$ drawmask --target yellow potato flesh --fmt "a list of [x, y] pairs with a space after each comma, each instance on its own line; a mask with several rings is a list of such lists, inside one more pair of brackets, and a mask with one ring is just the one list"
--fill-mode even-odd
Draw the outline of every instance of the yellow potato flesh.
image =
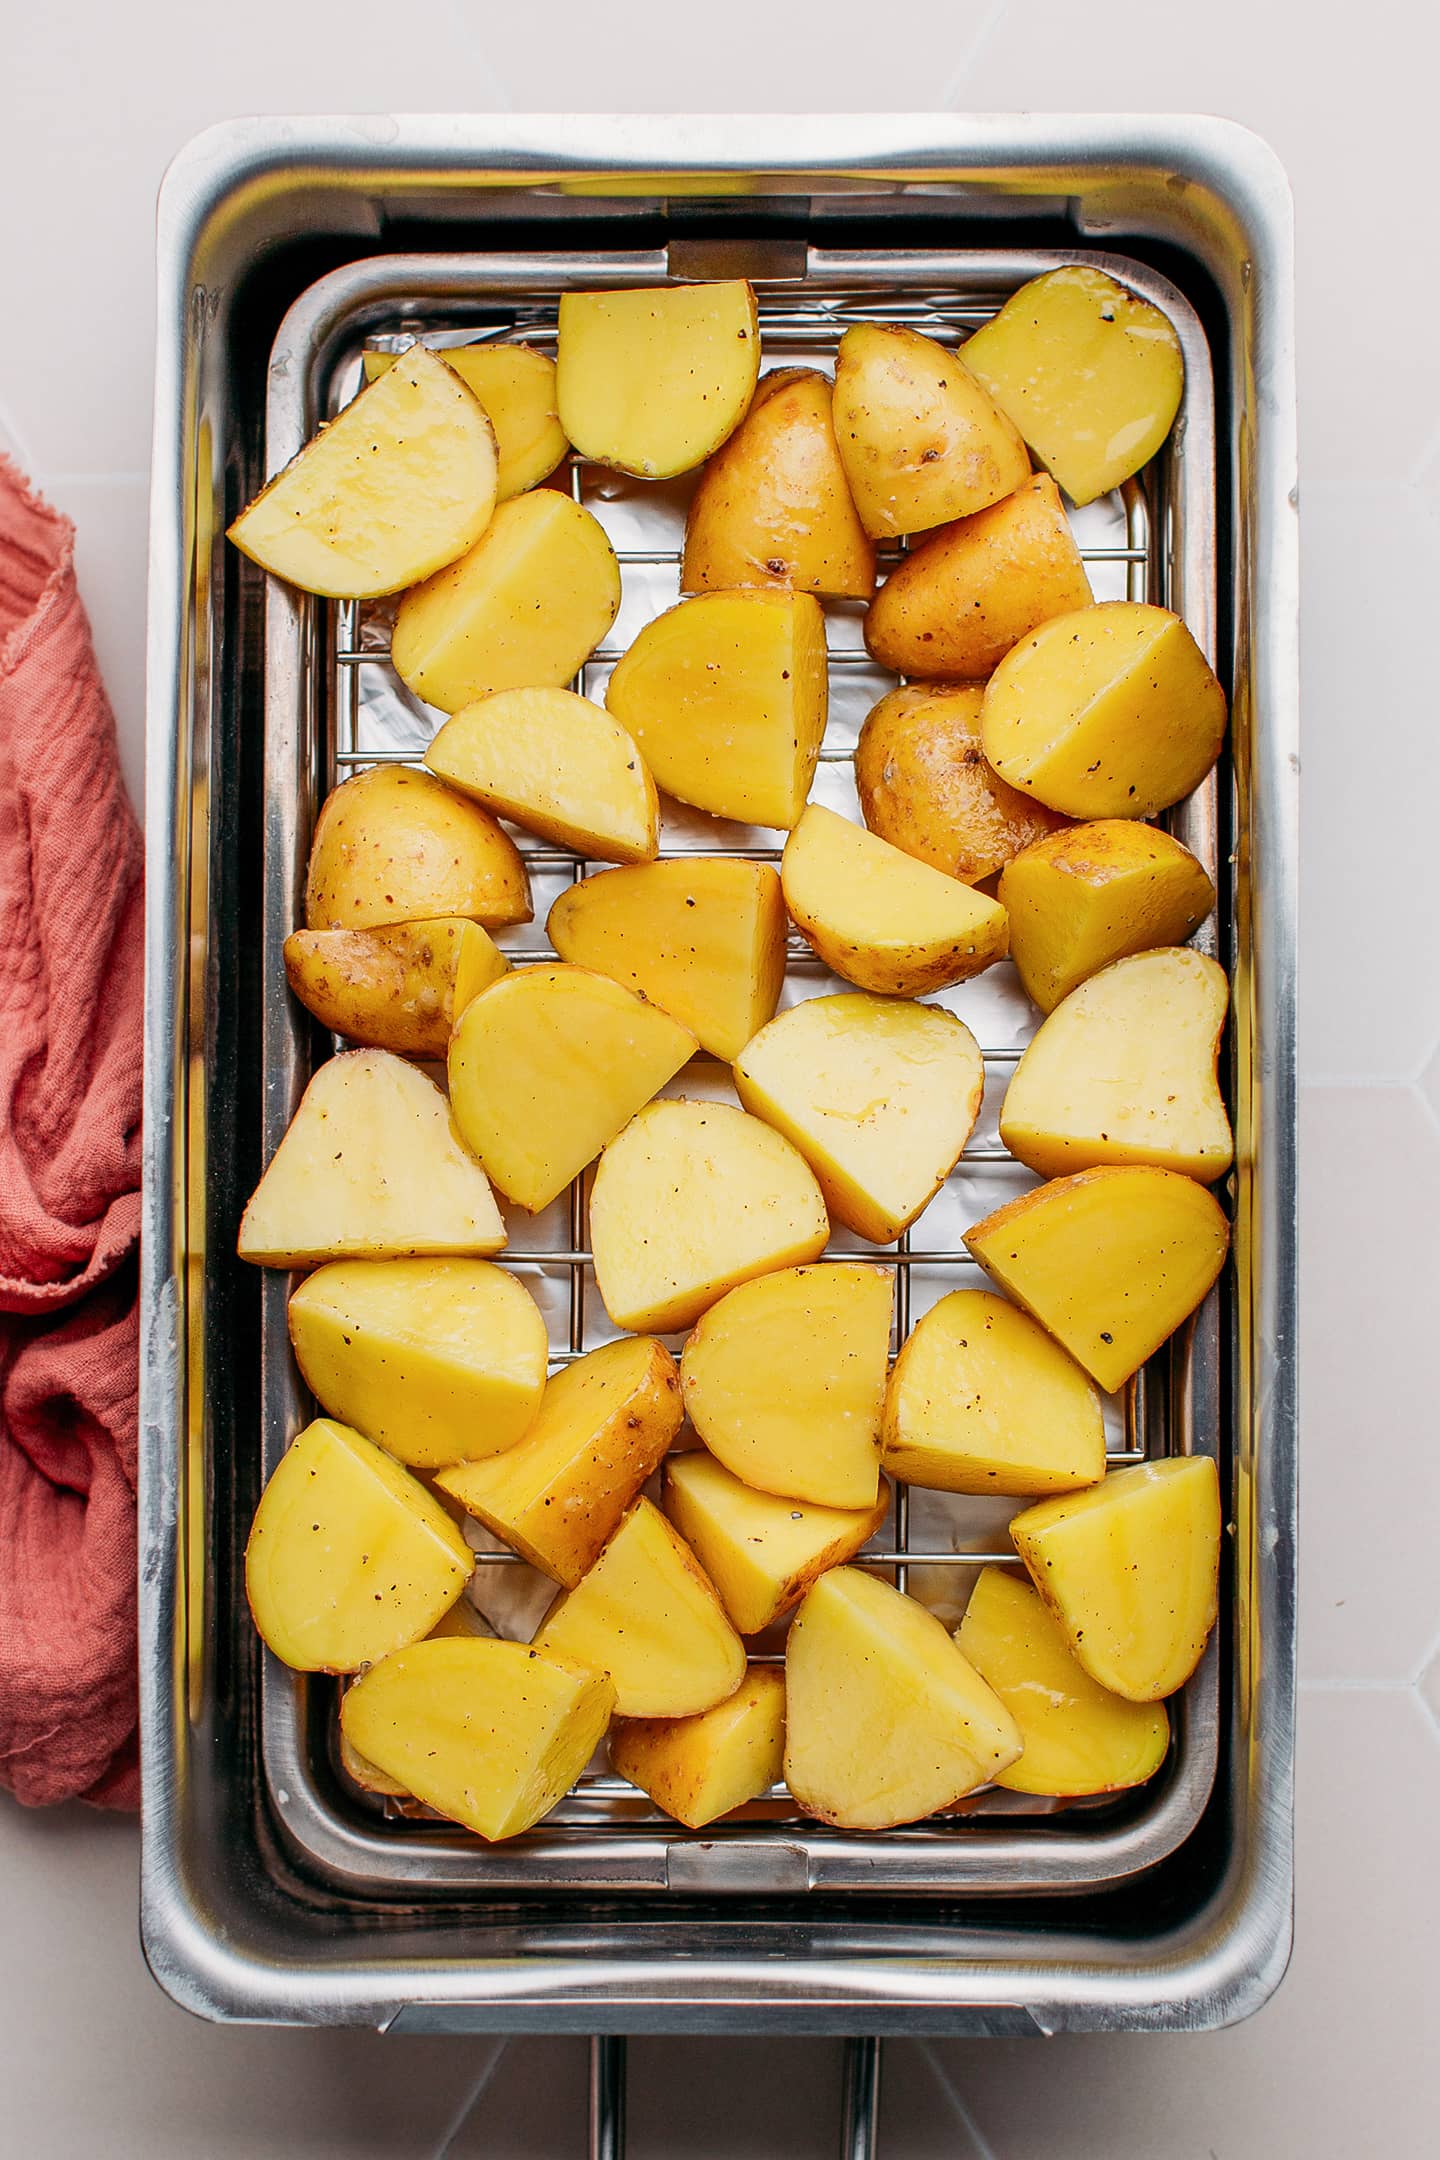
[[[524, 492], [549, 475], [570, 448], [558, 419], [554, 360], [522, 344], [439, 348], [436, 354], [473, 392], [486, 411], [494, 431], [498, 453], [497, 499], [503, 501]], [[394, 355], [367, 351], [362, 358], [367, 382], [393, 367]]]
[[[341, 1726], [338, 1749], [341, 1766], [347, 1775], [364, 1790], [391, 1798], [411, 1798], [406, 1786], [358, 1752]], [[493, 1632], [467, 1597], [463, 1596], [423, 1639], [459, 1637], [489, 1637]]]
[[561, 958], [611, 977], [688, 1027], [706, 1051], [729, 1062], [774, 1014], [784, 979], [788, 925], [778, 874], [770, 864], [731, 859], [694, 857], [628, 867], [581, 879], [563, 890], [550, 910], [546, 932]]
[[449, 1051], [450, 1098], [456, 1126], [502, 1193], [534, 1213], [555, 1198], [697, 1049], [695, 1037], [677, 1022], [606, 977], [561, 963], [514, 971], [469, 1005], [456, 1027]]
[[997, 872], [1012, 856], [1065, 823], [1057, 814], [1008, 786], [986, 763], [980, 741], [981, 684], [912, 683], [886, 694], [869, 713], [861, 729], [855, 752], [855, 784], [866, 826], [883, 840], [950, 877], [972, 886]]
[[491, 1841], [517, 1836], [550, 1811], [573, 1785], [607, 1728], [615, 1697], [604, 1679], [504, 1640], [441, 1640], [419, 1643], [386, 1658], [345, 1693], [341, 1714], [344, 1733], [354, 1747], [435, 1811]]
[[732, 1623], [742, 1635], [756, 1635], [791, 1609], [821, 1573], [852, 1558], [878, 1529], [889, 1509], [890, 1489], [883, 1481], [873, 1507], [857, 1509], [836, 1508], [753, 1490], [705, 1450], [698, 1450], [673, 1456], [666, 1467], [664, 1508], [714, 1583]]
[[559, 306], [558, 401], [561, 426], [582, 456], [645, 478], [667, 478], [692, 469], [723, 443], [743, 417], [756, 387], [761, 343], [753, 291], [744, 280], [711, 284], [563, 294]]
[[264, 1488], [246, 1548], [246, 1592], [256, 1627], [271, 1651], [296, 1670], [346, 1673], [424, 1635], [460, 1595], [474, 1565], [469, 1547], [441, 1506], [423, 1486], [379, 1447], [344, 1425], [322, 1417], [297, 1435]]
[[399, 591], [455, 560], [478, 540], [490, 521], [496, 500], [498, 464], [492, 423], [474, 394], [431, 354], [417, 347], [344, 409], [260, 494], [229, 528], [232, 541], [263, 568], [304, 590], [337, 597], [369, 597]]
[[987, 677], [1012, 646], [1047, 620], [1089, 604], [1094, 596], [1053, 479], [1038, 474], [1003, 500], [930, 534], [894, 568], [866, 615], [865, 636], [868, 649], [885, 666], [907, 675], [972, 681]]
[[589, 857], [622, 863], [652, 859], [657, 851], [658, 806], [654, 784], [632, 739], [603, 710], [566, 689], [504, 691], [463, 709], [442, 727], [424, 754], [427, 766], [453, 787], [545, 839]]
[[357, 1050], [332, 1058], [317, 1071], [241, 1220], [239, 1257], [263, 1265], [297, 1267], [329, 1259], [493, 1254], [506, 1243], [506, 1231], [484, 1172], [458, 1139], [444, 1095], [422, 1071], [386, 1051]]
[[708, 463], [695, 492], [687, 519], [681, 582], [684, 592], [773, 586], [831, 596], [869, 599], [875, 588], [875, 551], [854, 507], [835, 438], [830, 380], [814, 369], [784, 369], [763, 377], [745, 421]]
[[1164, 313], [1094, 267], [1069, 264], [1026, 284], [963, 347], [965, 361], [1076, 504], [1086, 503], [1118, 486], [1158, 452], [1173, 423], [1183, 391], [1184, 363], [1175, 329]]
[[718, 816], [781, 829], [796, 824], [812, 782], [826, 723], [827, 683], [824, 618], [818, 602], [807, 593], [757, 592], [712, 593], [683, 601], [644, 626], [616, 667], [606, 689], [607, 708], [638, 745], [658, 785], [677, 799]]
[[422, 771], [382, 764], [350, 777], [329, 793], [317, 821], [308, 872], [305, 919], [309, 930], [360, 930], [445, 916], [468, 917], [490, 928], [530, 921], [531, 905], [525, 869], [516, 847], [492, 816]]
[[1187, 948], [1171, 946], [1120, 960], [1082, 984], [1047, 1017], [1012, 1075], [1000, 1121], [1000, 1137], [1014, 1155], [1045, 1177], [1103, 1164], [1153, 1164], [1211, 1184], [1229, 1168], [1234, 1155], [1231, 1129], [1217, 1081], [1217, 1058], [1229, 1002], [1228, 980], [1218, 963]]
[[1011, 954], [1026, 992], [1047, 1013], [1080, 984], [1114, 961], [1153, 947], [1183, 944], [1214, 907], [1214, 884], [1200, 863], [1178, 840], [1152, 827], [1122, 819], [1090, 822], [1036, 841], [1005, 866], [998, 892], [1010, 918]]
[[956, 1639], [961, 1650], [1013, 1715], [1025, 1746], [1020, 1759], [995, 1779], [1005, 1789], [1038, 1795], [1071, 1797], [1129, 1788], [1150, 1779], [1163, 1763], [1169, 1744], [1168, 1716], [1161, 1705], [1126, 1701], [1096, 1684], [1077, 1662], [1062, 1631], [1034, 1589], [1010, 1570], [990, 1565], [980, 1572]]
[[852, 1829], [883, 1829], [922, 1819], [996, 1778], [1020, 1754], [1020, 1734], [1010, 1713], [965, 1659], [940, 1622], [917, 1602], [851, 1566], [828, 1571], [809, 1591], [790, 1629], [786, 1658], [787, 1722], [785, 1778], [801, 1809], [823, 1821]]
[[647, 1793], [663, 1811], [696, 1830], [765, 1794], [780, 1780], [784, 1748], [785, 1692], [783, 1674], [770, 1668], [753, 1667], [734, 1695], [710, 1710], [692, 1718], [616, 1720], [608, 1743], [612, 1769]]
[[756, 1036], [733, 1066], [741, 1102], [792, 1142], [815, 1171], [832, 1214], [860, 1235], [878, 1244], [892, 1241], [922, 1212], [956, 1164], [974, 1125], [984, 1094], [983, 1057], [969, 1029], [948, 1011], [904, 1001], [846, 993], [806, 1001], [782, 1013]]
[[769, 1274], [732, 1290], [699, 1320], [684, 1350], [682, 1376], [686, 1414], [713, 1454], [733, 1473], [761, 1491], [811, 1500], [833, 1509], [870, 1509], [877, 1498], [879, 1475], [878, 1441], [890, 1337], [893, 1285], [889, 1271], [851, 1263], [821, 1263]]
[[782, 882], [787, 908], [808, 943], [831, 971], [867, 990], [898, 996], [915, 996], [966, 980], [1006, 954], [1009, 926], [1002, 906], [822, 806], [808, 806], [783, 850]]
[[949, 1294], [923, 1315], [903, 1345], [887, 1386], [883, 1433], [883, 1462], [891, 1474], [920, 1487], [973, 1494], [1047, 1494], [1093, 1484], [1105, 1474], [1105, 1438], [1100, 1398], [1079, 1365], [1024, 1312], [991, 1292], [961, 1290]]
[[1186, 796], [1207, 774], [1219, 755], [1227, 725], [1224, 692], [1180, 617], [1143, 603], [1107, 602], [1055, 618], [1011, 649], [989, 680], [981, 713], [984, 753], [1003, 778], [1056, 810], [1081, 819], [1153, 816]]
[[1207, 1457], [1177, 1457], [1120, 1470], [1086, 1492], [1042, 1502], [1011, 1521], [1011, 1535], [1037, 1590], [1057, 1620], [1077, 1661], [1098, 1685], [1134, 1702], [1155, 1702], [1179, 1689], [1197, 1665], [1217, 1616], [1221, 1523], [1219, 1483], [1215, 1462]]
[[549, 1347], [544, 1321], [528, 1291], [513, 1276], [486, 1262], [457, 1259], [334, 1262], [313, 1272], [290, 1299], [289, 1330], [301, 1373], [325, 1410], [361, 1431], [411, 1467], [430, 1469], [509, 1449], [530, 1424], [544, 1388]]
[[733, 1694], [745, 1676], [745, 1653], [710, 1582], [672, 1526], [652, 1503], [638, 1499], [598, 1559], [576, 1587], [562, 1593], [534, 1640], [536, 1649], [610, 1676], [620, 1716], [672, 1718], [700, 1713]]
[[297, 929], [284, 942], [287, 981], [295, 995], [326, 1027], [359, 1043], [425, 1059], [443, 1059], [455, 1018], [478, 992], [505, 972], [509, 963], [479, 924], [456, 916], [355, 931]]
[[1106, 1392], [1115, 1392], [1200, 1304], [1223, 1268], [1229, 1240], [1229, 1223], [1211, 1194], [1189, 1177], [1152, 1167], [1103, 1167], [1053, 1181], [999, 1209], [965, 1234], [965, 1243], [975, 1259], [1064, 1346]]
[[927, 337], [901, 326], [862, 323], [845, 331], [838, 350], [833, 408], [836, 437], [856, 508], [866, 531], [878, 538], [921, 531], [970, 514], [1014, 492], [1030, 478], [1030, 461], [1019, 435], [961, 360]]
[[478, 544], [444, 571], [407, 591], [397, 610], [391, 654], [399, 677], [422, 699], [451, 713], [479, 699], [507, 689], [566, 686], [602, 640], [620, 607], [620, 575], [613, 549], [597, 519], [567, 495], [541, 487], [500, 505]]
[[618, 1328], [666, 1333], [689, 1327], [728, 1290], [763, 1273], [817, 1259], [829, 1236], [829, 1223], [820, 1188], [803, 1157], [775, 1130], [729, 1105], [680, 1099], [658, 1101], [644, 1109], [606, 1150], [595, 1173], [589, 1212], [596, 1281], [608, 1315]]
[[606, 1344], [562, 1369], [548, 1383], [536, 1417], [520, 1443], [501, 1457], [442, 1473], [436, 1483], [529, 1562], [564, 1585], [573, 1586], [585, 1575], [674, 1438], [682, 1419], [679, 1373], [668, 1350], [652, 1340], [641, 1338]]

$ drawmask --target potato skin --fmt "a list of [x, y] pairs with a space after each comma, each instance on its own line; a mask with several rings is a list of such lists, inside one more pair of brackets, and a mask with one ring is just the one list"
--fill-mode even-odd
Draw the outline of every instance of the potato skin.
[[532, 913], [526, 868], [513, 842], [491, 815], [425, 772], [399, 765], [379, 765], [342, 780], [327, 796], [316, 824], [307, 874], [306, 928], [360, 930], [443, 916], [466, 916], [488, 928], [530, 921]]

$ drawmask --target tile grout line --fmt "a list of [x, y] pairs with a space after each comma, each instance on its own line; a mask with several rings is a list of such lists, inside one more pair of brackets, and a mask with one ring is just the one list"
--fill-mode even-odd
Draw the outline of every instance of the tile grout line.
[[955, 2115], [969, 2137], [977, 2160], [998, 2160], [998, 2154], [986, 2139], [957, 2086], [940, 2059], [935, 2045], [927, 2040], [915, 2043], [941, 2089], [942, 2095], [948, 2100]]
[[472, 2085], [435, 2150], [432, 2160], [447, 2160], [455, 2140], [464, 2128], [499, 2068], [509, 2048], [509, 2037], [491, 2038], [493, 2052]]
[[984, 54], [1008, 7], [1008, 0], [991, 0], [990, 6], [946, 81], [939, 101], [941, 110], [949, 110]]

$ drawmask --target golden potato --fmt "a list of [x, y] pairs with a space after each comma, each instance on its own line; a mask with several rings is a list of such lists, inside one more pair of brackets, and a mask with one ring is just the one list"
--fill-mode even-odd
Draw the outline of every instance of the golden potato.
[[869, 598], [875, 589], [875, 551], [854, 507], [835, 438], [830, 380], [816, 369], [792, 368], [771, 371], [760, 383], [745, 421], [705, 466], [687, 516], [681, 583], [684, 592], [775, 586], [835, 597]]
[[[497, 500], [503, 501], [527, 490], [551, 474], [570, 448], [558, 419], [555, 363], [550, 357], [522, 344], [481, 344], [436, 349], [436, 354], [474, 392], [491, 421], [498, 450]], [[367, 381], [375, 379], [394, 365], [394, 355], [369, 351], [362, 356]]]
[[882, 1524], [890, 1506], [890, 1486], [882, 1479], [873, 1506], [846, 1510], [753, 1490], [703, 1448], [670, 1457], [665, 1472], [665, 1510], [711, 1579], [733, 1624], [742, 1635], [756, 1635], [794, 1607], [821, 1573], [852, 1558]]
[[517, 848], [492, 816], [422, 771], [398, 765], [378, 765], [345, 779], [327, 795], [316, 824], [307, 876], [306, 923], [309, 930], [362, 930], [447, 916], [467, 917], [489, 928], [530, 921], [532, 911], [525, 869]]
[[1010, 917], [1011, 955], [1029, 997], [1047, 1013], [1080, 984], [1114, 961], [1153, 947], [1183, 944], [1212, 911], [1216, 894], [1210, 877], [1192, 853], [1169, 834], [1126, 818], [1073, 826], [1030, 844], [1006, 866], [997, 892]]
[[425, 765], [456, 790], [557, 845], [600, 860], [629, 863], [653, 859], [658, 850], [658, 804], [655, 787], [633, 740], [599, 707], [566, 689], [503, 691], [464, 708], [443, 725], [425, 752]]
[[464, 917], [444, 917], [356, 931], [299, 929], [284, 944], [286, 975], [292, 992], [327, 1028], [358, 1043], [424, 1059], [443, 1058], [455, 1018], [478, 993], [507, 970], [508, 960], [479, 925]]
[[738, 280], [687, 286], [654, 286], [615, 291], [571, 291], [562, 295], [559, 308], [558, 399], [561, 425], [581, 456], [651, 480], [669, 478], [696, 467], [727, 438], [745, 414], [755, 389], [760, 358], [760, 335], [754, 295], [748, 283]]
[[1020, 488], [1030, 476], [1030, 461], [1018, 432], [959, 358], [934, 341], [906, 327], [857, 323], [845, 332], [838, 348], [834, 396], [834, 430], [854, 501], [866, 532], [884, 538], [922, 531], [983, 508]]
[[[408, 1799], [413, 1798], [400, 1781], [365, 1758], [353, 1745], [341, 1726], [338, 1751], [342, 1769], [362, 1789], [388, 1797]], [[466, 1595], [457, 1602], [423, 1640], [462, 1638], [489, 1638], [493, 1632]]]
[[738, 1690], [725, 1701], [700, 1715], [681, 1719], [616, 1719], [609, 1738], [611, 1768], [647, 1793], [667, 1813], [691, 1828], [700, 1828], [763, 1795], [781, 1778], [784, 1742], [784, 1678], [778, 1670], [753, 1665]]
[[978, 885], [1033, 842], [1069, 824], [1067, 820], [1009, 786], [987, 765], [979, 739], [983, 685], [912, 683], [885, 695], [864, 720], [855, 752], [855, 778], [865, 824], [876, 835], [921, 862], [968, 885]]

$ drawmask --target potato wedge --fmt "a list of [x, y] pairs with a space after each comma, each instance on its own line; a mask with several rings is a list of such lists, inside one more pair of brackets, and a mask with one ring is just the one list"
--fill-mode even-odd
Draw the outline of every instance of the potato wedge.
[[654, 784], [633, 740], [605, 711], [566, 689], [503, 691], [464, 708], [442, 726], [424, 754], [427, 767], [461, 793], [557, 845], [600, 860], [629, 864], [653, 859], [658, 849], [658, 802]]
[[325, 1027], [363, 1045], [433, 1061], [444, 1057], [455, 1018], [476, 995], [507, 970], [509, 963], [481, 926], [464, 917], [444, 917], [362, 930], [296, 930], [284, 942], [286, 976], [293, 993]]
[[982, 709], [982, 743], [990, 764], [1014, 787], [1077, 819], [1149, 818], [1180, 800], [1203, 780], [1219, 756], [1226, 729], [1225, 694], [1184, 623], [1165, 609], [1133, 602], [1106, 602], [1052, 619], [1013, 648], [989, 679]]
[[1057, 814], [1009, 786], [987, 765], [979, 739], [983, 685], [913, 683], [886, 694], [865, 718], [855, 750], [855, 776], [862, 814], [869, 830], [906, 854], [967, 885], [978, 885], [1033, 842], [1069, 824]]
[[606, 1731], [614, 1705], [614, 1691], [603, 1677], [514, 1643], [495, 1639], [442, 1639], [415, 1644], [386, 1657], [344, 1694], [341, 1727], [352, 1745], [435, 1811], [492, 1842], [516, 1836], [536, 1823], [569, 1791]]
[[530, 921], [532, 912], [525, 868], [517, 849], [493, 817], [425, 773], [404, 766], [380, 765], [346, 778], [326, 798], [316, 824], [307, 876], [306, 923], [309, 930], [362, 930], [447, 916], [468, 918], [488, 928]]
[[880, 324], [857, 324], [845, 331], [838, 348], [834, 396], [834, 430], [854, 501], [867, 534], [888, 537], [922, 531], [968, 515], [1014, 492], [1030, 478], [1030, 461], [1019, 433], [960, 359], [934, 341], [906, 327]]
[[665, 479], [693, 469], [721, 445], [743, 418], [755, 389], [761, 352], [755, 297], [748, 283], [738, 280], [690, 286], [647, 287], [607, 292], [571, 291], [560, 297], [558, 343], [558, 405], [563, 430], [582, 456], [645, 478]]
[[997, 1210], [965, 1234], [965, 1244], [979, 1264], [1053, 1335], [1106, 1392], [1115, 1392], [1202, 1302], [1225, 1264], [1230, 1226], [1213, 1196], [1192, 1179], [1162, 1168], [1102, 1167], [1052, 1181]]
[[959, 1159], [984, 1099], [983, 1058], [970, 1030], [947, 1010], [844, 992], [803, 1002], [778, 1015], [748, 1045], [732, 1068], [742, 1104], [792, 1142], [814, 1170], [834, 1217], [874, 1243], [889, 1243], [923, 1212]]
[[863, 989], [909, 998], [966, 980], [1005, 955], [1008, 948], [1008, 922], [1000, 903], [941, 873], [819, 804], [808, 805], [784, 849], [781, 875], [786, 906], [804, 938], [829, 969]]
[[565, 686], [602, 641], [618, 612], [621, 589], [618, 562], [602, 527], [589, 511], [558, 490], [540, 487], [500, 505], [478, 544], [443, 571], [409, 589], [399, 604], [392, 639], [392, 660], [403, 682], [425, 702], [451, 712], [502, 690]]
[[1184, 365], [1177, 335], [1168, 316], [1095, 267], [1071, 263], [1028, 282], [963, 347], [965, 362], [1019, 429], [1025, 441], [1078, 505], [1109, 492], [1151, 459], [1167, 437], [1183, 395]]
[[829, 1237], [829, 1222], [819, 1184], [797, 1149], [768, 1125], [724, 1103], [680, 1099], [653, 1101], [606, 1149], [595, 1172], [589, 1214], [596, 1283], [613, 1325], [633, 1331], [668, 1333], [689, 1327], [728, 1290], [761, 1274], [817, 1259]]
[[366, 388], [273, 479], [229, 527], [229, 537], [241, 551], [274, 575], [310, 592], [346, 599], [398, 592], [455, 560], [476, 543], [492, 519], [498, 483], [498, 452], [490, 420], [474, 393], [429, 352], [415, 346], [379, 381]]
[[799, 820], [813, 778], [828, 713], [824, 617], [818, 602], [806, 592], [729, 592], [689, 598], [646, 624], [615, 668], [606, 690], [606, 707], [638, 745], [659, 786], [677, 799], [720, 817], [785, 829]]
[[1146, 1781], [1160, 1768], [1169, 1747], [1169, 1721], [1162, 1705], [1130, 1702], [1097, 1685], [1077, 1662], [1060, 1628], [1033, 1587], [1012, 1569], [988, 1565], [979, 1575], [956, 1638], [959, 1648], [1016, 1719], [1025, 1752], [994, 1781], [1004, 1789], [1039, 1795], [1073, 1797], [1125, 1789]]
[[609, 1675], [615, 1689], [617, 1713], [624, 1716], [673, 1718], [697, 1714], [732, 1696], [746, 1675], [745, 1653], [711, 1583], [673, 1527], [647, 1498], [636, 1500], [597, 1561], [576, 1587], [562, 1592], [533, 1641], [536, 1650]]
[[315, 1073], [241, 1220], [238, 1256], [258, 1264], [292, 1269], [330, 1259], [389, 1259], [409, 1256], [490, 1255], [506, 1244], [506, 1232], [485, 1173], [459, 1141], [445, 1097], [423, 1071], [386, 1051], [358, 1050], [331, 1058]]
[[891, 572], [866, 614], [865, 641], [873, 657], [899, 674], [973, 682], [988, 676], [1013, 645], [1050, 619], [1090, 604], [1094, 596], [1054, 481], [1044, 474], [1033, 476], [1008, 497], [928, 535]]
[[[500, 502], [529, 489], [551, 474], [570, 448], [558, 418], [555, 363], [550, 357], [522, 344], [480, 344], [435, 349], [436, 354], [473, 392], [486, 411], [494, 431], [498, 454], [497, 498]], [[395, 355], [367, 351], [362, 357], [367, 382], [391, 369]]]
[[920, 1820], [994, 1779], [1020, 1755], [1021, 1736], [1009, 1711], [974, 1670], [938, 1620], [916, 1601], [854, 1567], [841, 1567], [822, 1575], [807, 1594], [789, 1632], [786, 1660], [787, 1722], [784, 1774], [797, 1803], [807, 1814], [843, 1828], [880, 1829]]
[[[351, 1742], [341, 1726], [338, 1738], [338, 1752], [341, 1766], [345, 1773], [364, 1790], [391, 1798], [414, 1798], [401, 1782], [362, 1755]], [[494, 1632], [466, 1595], [462, 1595], [423, 1640], [490, 1638]]]
[[924, 1313], [901, 1348], [886, 1389], [881, 1460], [893, 1475], [919, 1487], [971, 1494], [1043, 1495], [1090, 1485], [1105, 1475], [1106, 1449], [1101, 1400], [1083, 1370], [1028, 1314], [993, 1293], [959, 1289]]
[[836, 1508], [753, 1490], [705, 1449], [673, 1455], [666, 1464], [664, 1509], [710, 1577], [734, 1626], [743, 1635], [756, 1635], [793, 1608], [821, 1573], [852, 1558], [877, 1530], [888, 1512], [891, 1489], [882, 1479], [874, 1505], [858, 1509]]
[[694, 856], [603, 872], [565, 887], [550, 910], [546, 931], [560, 958], [611, 977], [690, 1028], [703, 1048], [728, 1063], [775, 1012], [784, 979], [788, 923], [778, 873], [769, 863]]
[[696, 1038], [671, 1017], [603, 975], [563, 964], [529, 966], [502, 979], [467, 1008], [453, 1034], [449, 1055], [450, 1104], [457, 1128], [502, 1193], [534, 1213], [555, 1198], [697, 1050]]
[[736, 1693], [710, 1710], [685, 1719], [617, 1719], [608, 1741], [612, 1769], [648, 1794], [662, 1810], [693, 1829], [701, 1828], [764, 1794], [780, 1780], [783, 1761], [785, 1687], [782, 1673], [772, 1668], [752, 1666]]
[[1085, 1492], [1043, 1501], [1012, 1520], [1011, 1536], [1042, 1598], [1059, 1623], [1078, 1663], [1100, 1686], [1133, 1702], [1155, 1702], [1176, 1691], [1196, 1668], [1217, 1615], [1222, 1520], [1217, 1468], [1210, 1457], [1188, 1456], [1151, 1461], [1118, 1471]]
[[322, 1417], [298, 1433], [267, 1482], [257, 1508], [245, 1555], [246, 1591], [255, 1626], [270, 1649], [295, 1670], [349, 1673], [426, 1634], [460, 1595], [473, 1569], [472, 1555], [459, 1531], [430, 1493], [383, 1450], [344, 1424]]
[[1154, 947], [1183, 944], [1211, 912], [1215, 901], [1214, 883], [1195, 856], [1170, 834], [1126, 818], [1068, 827], [1028, 846], [1006, 866], [997, 892], [1010, 917], [1011, 955], [1027, 993], [1043, 1012], [1049, 1012], [1078, 985], [1114, 961]]
[[544, 1318], [523, 1283], [493, 1264], [459, 1258], [331, 1262], [312, 1273], [292, 1295], [288, 1312], [290, 1337], [303, 1378], [325, 1410], [374, 1440], [411, 1467], [428, 1470], [509, 1449], [529, 1427], [540, 1403], [549, 1358]]
[[890, 1271], [856, 1263], [824, 1262], [774, 1272], [736, 1287], [701, 1316], [685, 1347], [681, 1369], [686, 1414], [713, 1454], [733, 1473], [761, 1491], [809, 1500], [835, 1509], [870, 1509], [878, 1494], [879, 1434], [890, 1338], [893, 1286]]
[[855, 509], [835, 438], [831, 381], [817, 370], [787, 367], [763, 376], [744, 422], [705, 466], [687, 516], [681, 579], [682, 592], [777, 587], [835, 597], [867, 599], [875, 592], [875, 551]]
[[682, 1422], [680, 1379], [673, 1357], [662, 1345], [648, 1338], [627, 1338], [603, 1345], [562, 1369], [548, 1383], [538, 1412], [523, 1439], [503, 1456], [441, 1472], [436, 1484], [539, 1570], [566, 1586], [575, 1586], [593, 1565], [628, 1508], [667, 1451]]
[[1217, 1060], [1229, 1005], [1229, 985], [1218, 963], [1186, 947], [1167, 947], [1121, 959], [1083, 983], [1048, 1016], [1022, 1056], [1008, 1086], [998, 1130], [1013, 1155], [1043, 1176], [1052, 1177], [1103, 1164], [1154, 1164], [1211, 1184], [1229, 1169], [1234, 1153], [1230, 1124], [1218, 1084]]

